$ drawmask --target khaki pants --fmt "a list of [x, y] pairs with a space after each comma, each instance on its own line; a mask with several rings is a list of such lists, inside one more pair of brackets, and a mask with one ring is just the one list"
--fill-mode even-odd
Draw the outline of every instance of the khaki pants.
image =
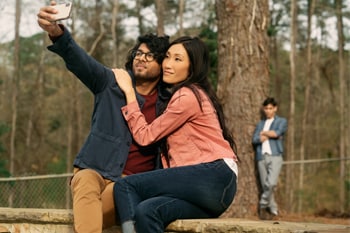
[[77, 233], [101, 233], [103, 229], [116, 225], [116, 219], [114, 207], [113, 190], [114, 183], [111, 180], [105, 179], [98, 173], [91, 169], [82, 169], [74, 168], [74, 175], [71, 181], [71, 189], [73, 200], [74, 230]]
[[263, 193], [262, 194], [259, 202], [260, 204], [260, 208], [265, 208], [269, 207], [271, 212], [277, 213], [278, 207], [274, 197], [274, 190], [278, 182], [279, 175], [283, 164], [283, 159], [282, 155], [275, 155], [263, 154], [263, 159], [258, 161], [258, 169]]

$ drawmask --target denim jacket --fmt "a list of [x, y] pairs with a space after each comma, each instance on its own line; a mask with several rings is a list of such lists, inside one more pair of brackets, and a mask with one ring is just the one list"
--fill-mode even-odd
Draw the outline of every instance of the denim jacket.
[[[132, 137], [120, 110], [125, 104], [125, 97], [123, 93], [116, 83], [114, 75], [111, 69], [106, 67], [87, 54], [82, 48], [78, 46], [67, 29], [65, 27], [64, 34], [55, 40], [54, 44], [49, 46], [48, 49], [62, 57], [67, 67], [94, 95], [94, 108], [91, 121], [91, 128], [86, 140], [76, 157], [73, 164], [77, 167], [82, 168], [90, 168], [95, 170], [106, 178], [115, 181], [123, 172], [129, 152], [129, 149], [132, 142]], [[157, 114], [161, 105], [169, 96], [165, 89], [158, 86], [158, 99], [156, 104]], [[138, 103], [141, 109], [145, 101], [141, 96], [137, 94]], [[159, 154], [157, 151], [153, 154]]]
[[[269, 142], [271, 149], [272, 155], [278, 156], [279, 155], [283, 156], [283, 136], [287, 129], [287, 120], [284, 118], [280, 117], [276, 115], [271, 125], [269, 130], [272, 130], [276, 132], [277, 136], [276, 138], [269, 138]], [[260, 140], [260, 133], [263, 129], [264, 128], [265, 120], [261, 120], [257, 125], [254, 132], [252, 140], [252, 143], [255, 149], [256, 154], [255, 159], [257, 160], [261, 160], [262, 158], [262, 143]]]

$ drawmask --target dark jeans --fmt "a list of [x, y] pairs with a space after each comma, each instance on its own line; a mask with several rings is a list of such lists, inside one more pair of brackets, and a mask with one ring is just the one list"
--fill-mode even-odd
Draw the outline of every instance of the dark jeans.
[[154, 233], [159, 232], [163, 233], [166, 226], [176, 219], [201, 218], [208, 218], [217, 217], [227, 209], [233, 200], [236, 192], [236, 175], [227, 165], [222, 159], [217, 161], [190, 166], [186, 166], [157, 170], [128, 176], [116, 181], [114, 188], [115, 205], [119, 213], [121, 223], [132, 220], [135, 221], [135, 227], [137, 232], [148, 233], [146, 232]]

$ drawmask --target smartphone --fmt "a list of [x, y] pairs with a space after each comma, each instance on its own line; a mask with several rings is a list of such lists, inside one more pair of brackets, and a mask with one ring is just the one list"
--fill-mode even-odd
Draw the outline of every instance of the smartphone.
[[65, 2], [67, 3], [61, 3], [50, 7], [56, 8], [58, 12], [59, 13], [55, 14], [55, 21], [62, 20], [66, 19], [70, 17], [70, 15], [72, 7], [72, 3], [70, 2]]

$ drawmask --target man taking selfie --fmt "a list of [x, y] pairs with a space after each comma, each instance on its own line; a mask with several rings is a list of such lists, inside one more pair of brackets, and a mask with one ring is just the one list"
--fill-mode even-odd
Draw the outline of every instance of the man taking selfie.
[[[75, 42], [67, 28], [55, 21], [56, 10], [49, 5], [41, 8], [37, 15], [39, 26], [47, 32], [53, 44], [47, 48], [62, 57], [67, 67], [94, 95], [94, 107], [90, 132], [74, 161], [74, 174], [70, 184], [72, 193], [73, 203], [74, 227], [75, 232], [90, 233], [100, 232], [104, 229], [116, 224], [113, 195], [113, 188], [114, 182], [118, 177], [152, 170], [158, 167], [159, 158], [157, 144], [142, 148], [133, 141], [128, 128], [121, 113], [120, 108], [126, 104], [124, 95], [116, 83], [113, 71], [101, 64], [89, 55]], [[169, 37], [147, 34], [138, 38], [137, 42], [128, 55], [125, 67], [133, 77], [136, 87], [138, 102], [149, 123], [158, 115], [163, 102], [168, 98], [168, 94], [162, 86], [165, 85], [160, 81], [161, 75], [161, 65], [164, 55], [169, 43]], [[50, 4], [55, 5], [55, 1]]]

